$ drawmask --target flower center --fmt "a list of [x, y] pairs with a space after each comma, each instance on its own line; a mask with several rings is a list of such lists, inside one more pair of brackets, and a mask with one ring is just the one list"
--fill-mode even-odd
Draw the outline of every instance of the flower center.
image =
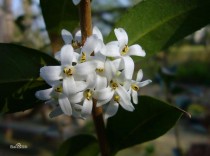
[[131, 87], [134, 91], [138, 91], [140, 89], [139, 86], [135, 85], [137, 84], [132, 84]]
[[114, 101], [118, 103], [119, 103], [120, 97], [119, 95], [114, 95]]
[[128, 45], [125, 45], [125, 46], [121, 52], [121, 55], [126, 55], [129, 49]]
[[104, 71], [104, 68], [96, 68], [96, 71], [101, 73], [102, 72]]
[[82, 63], [86, 61], [86, 55], [83, 51], [80, 59], [81, 64]]
[[89, 100], [91, 99], [92, 95], [92, 91], [88, 89], [89, 90], [87, 90], [84, 92], [85, 96], [86, 99]]
[[76, 41], [72, 40], [72, 46], [75, 50], [76, 49], [80, 48], [80, 44]]
[[111, 88], [115, 90], [118, 86], [119, 85], [115, 82], [111, 81], [110, 80]]
[[73, 73], [73, 68], [71, 67], [66, 67], [63, 69], [63, 73], [67, 75], [67, 76], [71, 76]]
[[56, 91], [54, 92], [60, 93], [64, 90], [63, 89], [61, 85], [59, 86], [54, 89]]

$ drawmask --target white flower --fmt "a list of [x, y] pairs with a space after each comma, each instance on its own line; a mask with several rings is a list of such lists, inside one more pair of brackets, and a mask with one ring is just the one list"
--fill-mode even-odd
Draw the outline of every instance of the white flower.
[[114, 30], [116, 36], [118, 41], [114, 41], [110, 42], [106, 45], [107, 49], [106, 51], [102, 51], [102, 53], [106, 56], [117, 58], [120, 58], [117, 62], [118, 69], [121, 70], [123, 69], [125, 71], [125, 75], [126, 79], [132, 79], [132, 77], [134, 69], [134, 63], [131, 57], [129, 57], [133, 55], [136, 56], [145, 56], [146, 54], [144, 50], [137, 44], [133, 45], [129, 47], [128, 44], [128, 38], [127, 34], [124, 29], [120, 28]]
[[125, 110], [129, 111], [133, 111], [134, 109], [133, 105], [132, 105], [130, 96], [129, 94], [123, 86], [115, 79], [113, 80], [111, 80], [109, 85], [107, 88], [97, 91], [96, 90], [94, 96], [98, 101], [97, 106], [101, 106], [105, 104], [110, 101], [110, 102], [107, 107], [105, 114], [105, 118], [108, 118], [116, 114], [118, 107], [119, 103]]
[[143, 73], [141, 69], [140, 69], [137, 74], [137, 76], [136, 81], [132, 80], [130, 82], [126, 82], [128, 83], [124, 85], [126, 86], [127, 85], [129, 89], [129, 91], [131, 94], [132, 99], [133, 103], [138, 104], [138, 92], [140, 89], [140, 88], [145, 86], [152, 82], [151, 80], [147, 80], [140, 82], [141, 81], [143, 77]]
[[[62, 86], [63, 85], [59, 82], [56, 83], [58, 84], [53, 85], [52, 88], [47, 89], [38, 91], [37, 90], [36, 94], [35, 94], [38, 99], [43, 100], [48, 100], [45, 102], [52, 105], [55, 104], [59, 103], [59, 107], [56, 108], [57, 111], [60, 109], [61, 111], [59, 111], [67, 115], [72, 115], [72, 107], [69, 100], [68, 101], [68, 97], [63, 93]], [[57, 108], [59, 108], [58, 110]]]

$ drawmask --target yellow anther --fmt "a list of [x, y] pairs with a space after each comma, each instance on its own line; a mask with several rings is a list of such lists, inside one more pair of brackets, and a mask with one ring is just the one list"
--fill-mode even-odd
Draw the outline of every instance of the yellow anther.
[[129, 49], [128, 45], [125, 45], [125, 46], [121, 52], [121, 55], [126, 55]]
[[139, 86], [135, 85], [137, 84], [132, 84], [131, 87], [134, 91], [138, 91], [140, 89]]
[[114, 101], [118, 103], [119, 103], [120, 97], [119, 95], [114, 95]]
[[110, 84], [111, 84], [111, 88], [115, 90], [118, 86], [119, 85], [115, 82], [111, 81]]
[[63, 73], [67, 75], [67, 76], [71, 76], [73, 73], [73, 69], [69, 67], [65, 67], [63, 70]]
[[81, 64], [82, 63], [86, 61], [86, 55], [83, 51], [80, 59]]
[[62, 86], [59, 86], [54, 89], [55, 91], [56, 92], [61, 93], [63, 89]]
[[104, 68], [96, 68], [96, 71], [99, 72], [103, 72], [104, 70]]
[[91, 90], [87, 90], [86, 92], [85, 90], [85, 97], [87, 100], [91, 100], [92, 95], [92, 91]]

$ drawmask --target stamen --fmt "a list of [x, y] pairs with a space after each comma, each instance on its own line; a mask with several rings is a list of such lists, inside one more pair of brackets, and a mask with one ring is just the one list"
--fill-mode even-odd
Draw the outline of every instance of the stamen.
[[111, 88], [115, 90], [118, 86], [118, 85], [115, 81], [114, 83], [111, 79], [110, 84], [111, 84]]
[[85, 94], [85, 98], [88, 100], [91, 100], [92, 95], [92, 91], [88, 89], [89, 90], [86, 90], [84, 94]]
[[121, 52], [121, 55], [126, 55], [129, 49], [128, 45], [125, 45], [125, 46]]
[[83, 51], [82, 53], [82, 57], [81, 55], [80, 62], [82, 63], [86, 61], [86, 55]]
[[114, 101], [118, 103], [119, 103], [120, 97], [119, 95], [114, 95]]
[[63, 70], [63, 73], [67, 75], [67, 76], [71, 76], [73, 73], [73, 68], [67, 67], [66, 66]]
[[134, 91], [138, 91], [140, 89], [139, 86], [135, 85], [137, 84], [132, 84], [131, 87]]
[[62, 86], [59, 86], [54, 89], [55, 91], [56, 92], [61, 93], [63, 90]]
[[99, 72], [103, 72], [104, 70], [104, 68], [96, 68], [96, 71]]

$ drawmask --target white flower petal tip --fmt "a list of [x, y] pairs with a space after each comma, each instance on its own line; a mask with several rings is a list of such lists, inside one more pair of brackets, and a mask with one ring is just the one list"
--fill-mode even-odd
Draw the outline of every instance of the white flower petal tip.
[[136, 44], [131, 46], [130, 46], [128, 51], [128, 55], [138, 56], [145, 57], [146, 55], [145, 51], [144, 51], [140, 45]]
[[81, 0], [73, 0], [74, 5], [78, 5], [79, 4]]
[[122, 28], [117, 28], [115, 29], [114, 30], [115, 36], [116, 36], [119, 43], [121, 47], [127, 45], [128, 43], [128, 37], [126, 31]]
[[73, 37], [71, 33], [65, 29], [62, 29], [61, 33], [63, 40], [65, 43], [66, 44], [71, 44], [72, 43]]
[[99, 39], [103, 41], [103, 36], [101, 32], [98, 28], [99, 27], [94, 26], [93, 29], [93, 34], [95, 34]]

